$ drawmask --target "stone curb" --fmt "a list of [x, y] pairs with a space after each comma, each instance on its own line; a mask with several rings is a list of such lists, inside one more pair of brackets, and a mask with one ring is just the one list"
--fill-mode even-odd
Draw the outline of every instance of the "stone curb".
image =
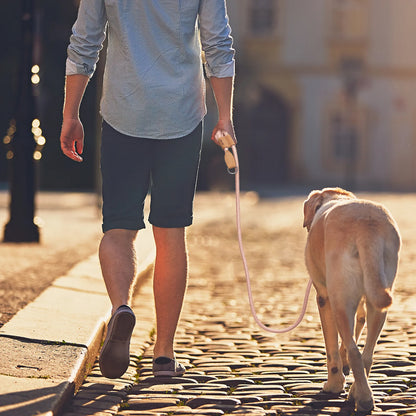
[[[0, 415], [16, 416], [45, 415], [57, 415], [73, 396], [90, 371], [100, 348], [105, 330], [105, 324], [110, 315], [111, 307], [101, 275], [98, 256], [94, 254], [71, 269], [66, 275], [59, 278], [31, 303], [21, 310], [6, 324], [0, 330]], [[138, 286], [151, 275], [149, 271], [153, 266], [155, 251], [151, 228], [142, 230], [136, 245], [140, 267], [137, 280]]]

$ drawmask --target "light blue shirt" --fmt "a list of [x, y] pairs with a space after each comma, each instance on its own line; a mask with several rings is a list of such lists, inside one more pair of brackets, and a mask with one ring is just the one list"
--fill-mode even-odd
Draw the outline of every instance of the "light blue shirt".
[[95, 70], [99, 54], [108, 30], [108, 44], [101, 102], [101, 113], [105, 121], [121, 133], [137, 137], [163, 139], [183, 137], [195, 129], [206, 113], [205, 96], [205, 82], [202, 68], [201, 45], [205, 55], [205, 71], [207, 75], [221, 78], [234, 76], [235, 70], [234, 53], [226, 9], [225, 0], [81, 0], [77, 19], [74, 25], [68, 51], [66, 75], [83, 74], [91, 77]]

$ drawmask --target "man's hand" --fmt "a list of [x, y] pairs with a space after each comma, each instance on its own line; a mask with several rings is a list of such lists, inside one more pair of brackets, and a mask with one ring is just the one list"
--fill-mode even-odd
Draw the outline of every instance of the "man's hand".
[[235, 135], [233, 124], [231, 120], [224, 120], [226, 121], [219, 120], [215, 127], [214, 128], [211, 136], [211, 140], [213, 140], [219, 146], [216, 136], [218, 132], [221, 136], [225, 133], [229, 134], [232, 138], [235, 144], [237, 144], [237, 141]]
[[83, 158], [80, 156], [83, 152], [84, 140], [84, 131], [83, 126], [79, 118], [79, 109], [82, 98], [89, 79], [86, 75], [76, 74], [74, 75], [69, 75], [66, 77], [65, 90], [65, 96], [63, 114], [63, 121], [60, 138], [61, 148], [64, 154], [71, 159], [77, 162], [82, 162]]
[[62, 126], [60, 139], [61, 147], [62, 152], [68, 157], [73, 160], [77, 162], [82, 162], [84, 159], [80, 156], [83, 152], [84, 138], [84, 131], [82, 123], [79, 119], [64, 119]]

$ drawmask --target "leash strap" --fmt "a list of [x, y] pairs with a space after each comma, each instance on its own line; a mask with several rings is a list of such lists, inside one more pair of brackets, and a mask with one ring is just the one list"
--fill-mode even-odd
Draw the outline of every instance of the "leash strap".
[[224, 150], [226, 155], [231, 154], [229, 150], [231, 148], [233, 159], [232, 164], [233, 166], [231, 171], [226, 159], [230, 160], [229, 156], [225, 157], [226, 164], [230, 173], [235, 174], [236, 215], [236, 221], [239, 247], [245, 273], [249, 302], [252, 315], [258, 326], [264, 330], [273, 333], [285, 333], [289, 332], [298, 326], [301, 322], [306, 312], [309, 296], [312, 284], [311, 278], [307, 285], [303, 302], [302, 309], [296, 321], [291, 325], [285, 328], [278, 329], [276, 328], [271, 328], [263, 324], [258, 317], [255, 309], [251, 287], [249, 271], [243, 246], [241, 224], [240, 201], [240, 185], [239, 164], [237, 150], [235, 144], [230, 135], [226, 135], [216, 139]]

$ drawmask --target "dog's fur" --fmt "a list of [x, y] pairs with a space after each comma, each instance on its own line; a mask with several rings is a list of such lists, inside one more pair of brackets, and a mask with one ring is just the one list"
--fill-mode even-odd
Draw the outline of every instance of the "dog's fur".
[[[382, 205], [356, 198], [354, 194], [339, 188], [324, 188], [323, 190], [311, 192], [304, 204], [304, 226], [309, 230], [305, 253], [305, 262], [317, 293], [317, 301], [325, 342], [327, 355], [328, 379], [323, 388], [325, 392], [339, 393], [344, 390], [345, 376], [351, 367], [355, 379], [349, 393], [348, 399], [355, 402], [357, 411], [370, 411], [374, 406], [374, 402], [367, 378], [372, 364], [374, 349], [386, 317], [386, 311], [392, 302], [392, 287], [397, 271], [401, 241], [397, 225], [391, 215]], [[353, 337], [358, 339], [367, 317], [367, 337], [362, 356]], [[343, 341], [340, 349], [338, 343], [338, 333]]]

